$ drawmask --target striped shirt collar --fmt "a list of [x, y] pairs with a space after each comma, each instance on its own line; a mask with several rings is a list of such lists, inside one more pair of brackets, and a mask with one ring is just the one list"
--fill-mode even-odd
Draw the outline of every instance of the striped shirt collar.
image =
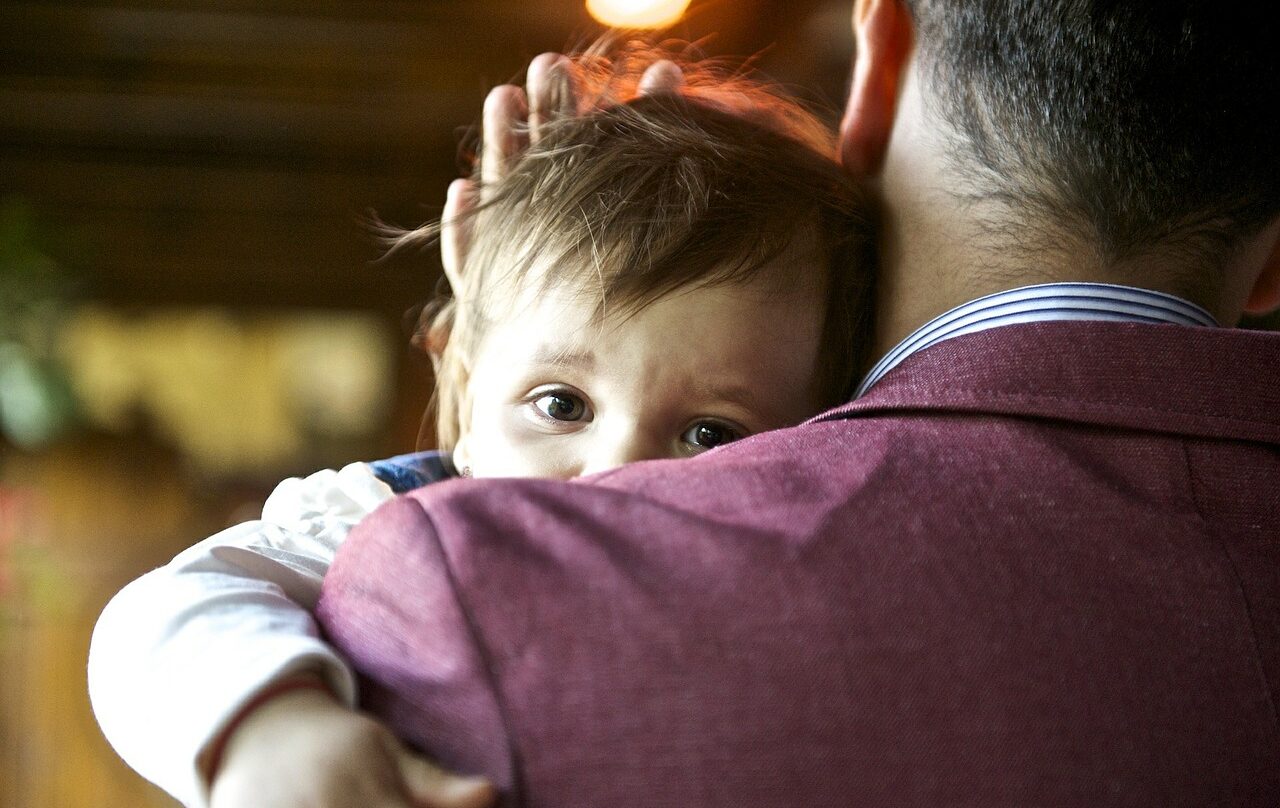
[[866, 376], [856, 391], [854, 398], [862, 396], [890, 371], [911, 355], [951, 338], [1007, 325], [1051, 321], [1096, 321], [1133, 322], [1213, 327], [1219, 326], [1216, 320], [1203, 308], [1173, 295], [1149, 290], [1111, 284], [1070, 282], [1032, 285], [989, 295], [964, 304], [937, 317], [920, 327], [881, 359]]

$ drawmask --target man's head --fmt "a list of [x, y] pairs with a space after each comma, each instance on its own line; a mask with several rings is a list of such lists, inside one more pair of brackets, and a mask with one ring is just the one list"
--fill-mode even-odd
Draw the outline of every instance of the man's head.
[[[895, 161], [895, 152], [931, 155], [935, 183], [949, 198], [952, 219], [965, 225], [955, 236], [989, 252], [971, 262], [1007, 275], [1006, 287], [1039, 280], [1067, 280], [1060, 274], [1074, 266], [1081, 279], [1152, 285], [1188, 297], [1233, 320], [1243, 308], [1263, 309], [1280, 303], [1274, 228], [1280, 218], [1280, 162], [1272, 145], [1280, 128], [1280, 51], [1275, 45], [1274, 12], [1268, 3], [1191, 0], [857, 0], [853, 19], [860, 49], [842, 143], [846, 163], [852, 170], [883, 175], [892, 216], [906, 158]], [[898, 241], [910, 241], [916, 210], [899, 223]], [[1035, 276], [1054, 265], [1058, 276]]]

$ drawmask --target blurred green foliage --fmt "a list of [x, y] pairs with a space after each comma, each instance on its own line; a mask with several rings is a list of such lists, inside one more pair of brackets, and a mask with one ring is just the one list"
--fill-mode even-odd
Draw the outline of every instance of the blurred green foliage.
[[77, 288], [73, 275], [38, 248], [35, 218], [29, 206], [14, 198], [0, 199], [0, 433], [11, 442], [25, 448], [35, 448], [50, 442], [75, 422], [76, 409], [67, 379], [56, 358], [59, 329], [65, 320]]

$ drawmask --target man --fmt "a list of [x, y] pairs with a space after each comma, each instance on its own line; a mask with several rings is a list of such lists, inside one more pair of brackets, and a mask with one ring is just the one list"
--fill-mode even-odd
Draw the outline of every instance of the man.
[[[798, 428], [762, 436], [683, 467], [642, 463], [581, 484], [511, 481], [428, 489], [387, 505], [353, 533], [327, 583], [322, 613], [334, 638], [367, 676], [374, 711], [449, 767], [488, 777], [515, 803], [558, 805], [1280, 804], [1280, 415], [1280, 337], [1217, 328], [1280, 305], [1280, 171], [1271, 150], [1280, 80], [1271, 27], [1258, 3], [858, 0], [853, 13], [858, 52], [841, 136], [845, 165], [878, 181], [887, 213], [877, 337], [883, 360], [869, 373], [858, 401]], [[272, 731], [274, 710], [310, 709], [390, 778], [401, 775], [422, 805], [484, 804], [485, 788], [422, 768], [373, 731], [319, 693], [291, 691], [269, 702], [241, 724], [226, 753], [291, 742]], [[487, 119], [494, 154], [515, 151], [522, 98], [510, 89], [495, 94]], [[530, 79], [530, 125], [548, 113], [556, 62], [542, 59]], [[214, 804], [255, 804], [231, 776], [215, 783]], [[465, 247], [465, 234], [454, 234], [449, 260]], [[679, 81], [658, 67], [655, 85]], [[400, 579], [375, 582], [394, 563]], [[450, 206], [468, 204], [460, 185]]]

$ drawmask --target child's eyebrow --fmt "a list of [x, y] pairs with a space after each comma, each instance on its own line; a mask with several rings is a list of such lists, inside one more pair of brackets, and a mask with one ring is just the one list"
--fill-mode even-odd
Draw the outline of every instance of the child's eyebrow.
[[596, 363], [594, 352], [576, 352], [557, 350], [544, 346], [537, 349], [532, 356], [533, 364], [587, 371], [593, 369]]
[[759, 399], [759, 392], [748, 385], [730, 382], [721, 384], [712, 382], [699, 385], [698, 393], [712, 400], [725, 401], [739, 405], [752, 412], [759, 412], [762, 408]]

